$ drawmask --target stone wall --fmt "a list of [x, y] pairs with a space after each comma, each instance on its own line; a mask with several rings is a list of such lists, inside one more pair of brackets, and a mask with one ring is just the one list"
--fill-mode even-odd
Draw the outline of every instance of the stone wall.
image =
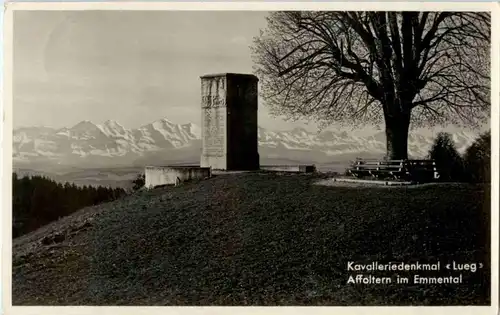
[[145, 188], [153, 188], [157, 186], [168, 185], [176, 185], [185, 181], [196, 179], [202, 179], [211, 177], [211, 169], [197, 166], [147, 166], [145, 169]]
[[311, 173], [316, 172], [316, 166], [314, 165], [265, 165], [260, 167], [261, 170], [271, 171], [282, 172], [288, 172], [307, 173]]

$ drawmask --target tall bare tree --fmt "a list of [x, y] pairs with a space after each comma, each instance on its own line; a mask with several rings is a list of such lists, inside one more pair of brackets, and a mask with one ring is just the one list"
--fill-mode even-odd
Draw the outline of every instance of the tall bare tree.
[[254, 41], [253, 54], [257, 74], [261, 79], [263, 95], [273, 114], [286, 116], [293, 119], [312, 118], [326, 125], [334, 122], [348, 124], [385, 123], [387, 146], [387, 157], [393, 159], [407, 159], [409, 127], [434, 126], [449, 123], [476, 126], [485, 121], [490, 113], [490, 14], [486, 12], [339, 12], [327, 11], [297, 12], [272, 12], [267, 19], [268, 25]]

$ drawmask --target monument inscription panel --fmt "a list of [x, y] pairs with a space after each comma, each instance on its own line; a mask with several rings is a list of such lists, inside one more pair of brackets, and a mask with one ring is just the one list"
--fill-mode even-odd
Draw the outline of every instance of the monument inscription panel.
[[222, 108], [206, 108], [204, 111], [204, 120], [205, 132], [203, 136], [203, 154], [213, 156], [224, 156], [225, 126], [224, 115], [226, 111]]
[[224, 157], [226, 153], [225, 151], [226, 129], [225, 118], [226, 120], [226, 102], [225, 77], [215, 77], [202, 79], [202, 115], [203, 136], [202, 140], [203, 144], [202, 154], [207, 157]]

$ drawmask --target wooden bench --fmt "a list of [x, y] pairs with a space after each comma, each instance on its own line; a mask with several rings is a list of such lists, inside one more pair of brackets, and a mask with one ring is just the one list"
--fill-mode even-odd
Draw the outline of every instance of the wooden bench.
[[439, 179], [439, 173], [434, 160], [406, 160], [406, 166], [411, 177], [410, 179], [419, 182], [428, 182], [433, 181]]
[[387, 160], [365, 159], [358, 158], [351, 163], [350, 167], [347, 171], [347, 173], [357, 178], [370, 177], [380, 179], [385, 179], [389, 178], [397, 180], [411, 180], [419, 182], [427, 182], [436, 179], [438, 176], [434, 161], [430, 160]]

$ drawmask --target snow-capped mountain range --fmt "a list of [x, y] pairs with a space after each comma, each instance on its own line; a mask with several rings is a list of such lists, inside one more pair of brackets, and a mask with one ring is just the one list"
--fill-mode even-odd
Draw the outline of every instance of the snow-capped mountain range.
[[[70, 128], [55, 129], [44, 127], [17, 128], [13, 132], [13, 166], [37, 163], [44, 163], [92, 167], [138, 165], [169, 163], [198, 163], [201, 150], [201, 128], [193, 124], [176, 124], [166, 119], [161, 119], [136, 129], [127, 129], [115, 121], [107, 121], [101, 125], [87, 121], [83, 121]], [[386, 149], [384, 132], [378, 132], [369, 136], [356, 136], [345, 130], [327, 130], [317, 133], [298, 128], [287, 131], [273, 131], [259, 128], [259, 152], [261, 159], [261, 164], [288, 161], [307, 163], [335, 163], [348, 160], [358, 156], [382, 156]], [[414, 157], [425, 157], [434, 139], [433, 136], [413, 131], [409, 137], [409, 154]], [[474, 132], [461, 131], [452, 135], [459, 151], [465, 150], [478, 136]]]

